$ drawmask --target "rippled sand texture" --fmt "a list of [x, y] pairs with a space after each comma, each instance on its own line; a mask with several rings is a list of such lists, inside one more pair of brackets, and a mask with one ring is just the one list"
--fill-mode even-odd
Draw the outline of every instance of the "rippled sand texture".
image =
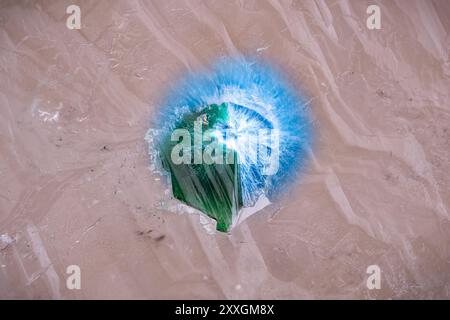
[[[450, 1], [432, 1], [171, 1], [80, 1], [82, 30], [66, 29], [68, 1], [0, 1], [0, 236], [0, 298], [330, 298], [450, 298], [450, 68], [449, 59]], [[244, 221], [229, 234], [208, 234], [196, 214], [177, 214], [169, 212], [165, 185], [148, 169], [149, 159], [144, 138], [150, 117], [164, 89], [183, 72], [205, 68], [216, 56], [244, 54], [258, 55], [283, 66], [297, 87], [308, 94], [317, 135], [306, 174], [283, 199]], [[382, 30], [366, 29], [366, 7], [373, 2], [381, 5]], [[66, 289], [66, 267], [74, 264], [81, 267], [81, 290]], [[366, 289], [366, 268], [374, 263], [381, 268], [381, 290]]]

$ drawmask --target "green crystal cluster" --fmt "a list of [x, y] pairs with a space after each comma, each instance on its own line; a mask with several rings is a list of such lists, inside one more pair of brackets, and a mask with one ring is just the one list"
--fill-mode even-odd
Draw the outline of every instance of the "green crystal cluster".
[[[201, 211], [217, 221], [216, 230], [224, 232], [229, 231], [235, 217], [243, 205], [238, 157], [236, 150], [225, 145], [223, 140], [216, 142], [223, 152], [224, 158], [222, 163], [207, 164], [204, 160], [200, 163], [195, 162], [175, 164], [171, 156], [172, 150], [180, 141], [172, 141], [171, 137], [166, 137], [160, 147], [161, 158], [164, 169], [170, 173], [171, 178], [172, 190], [174, 197], [192, 207]], [[185, 129], [189, 131], [192, 142], [196, 142], [194, 123], [201, 121], [202, 132], [212, 129], [222, 135], [227, 125], [229, 114], [227, 106], [224, 102], [222, 105], [212, 104], [207, 106], [197, 113], [191, 113], [186, 115], [176, 124], [175, 129]], [[200, 145], [194, 143], [189, 150], [193, 161], [199, 154], [203, 155], [206, 147], [214, 140], [205, 141], [203, 138]], [[226, 159], [233, 159], [227, 162]]]

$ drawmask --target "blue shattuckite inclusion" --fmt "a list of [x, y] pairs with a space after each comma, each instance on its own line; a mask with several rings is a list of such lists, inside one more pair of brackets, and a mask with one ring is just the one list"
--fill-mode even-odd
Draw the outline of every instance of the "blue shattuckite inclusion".
[[[267, 63], [242, 58], [238, 59], [222, 58], [208, 71], [188, 74], [171, 86], [161, 103], [148, 134], [151, 135], [150, 154], [155, 164], [161, 163], [160, 169], [171, 177], [173, 194], [176, 198], [216, 219], [219, 231], [228, 231], [237, 218], [241, 208], [253, 206], [262, 195], [272, 201], [298, 176], [305, 164], [308, 149], [312, 140], [312, 132], [311, 123], [304, 97], [290, 85], [281, 72]], [[231, 149], [239, 160], [234, 164], [187, 164], [175, 165], [170, 157], [171, 148], [179, 141], [174, 141], [171, 136], [175, 129], [187, 128], [193, 137], [193, 125], [189, 124], [196, 119], [204, 119], [203, 130], [212, 129], [217, 132], [216, 137], [221, 147]], [[274, 155], [277, 149], [277, 161], [276, 170], [267, 174], [267, 164], [248, 149], [257, 150], [262, 143], [266, 148], [267, 156]], [[275, 150], [271, 140], [261, 140], [260, 132], [277, 132], [278, 145]], [[188, 152], [194, 153], [195, 145]]]

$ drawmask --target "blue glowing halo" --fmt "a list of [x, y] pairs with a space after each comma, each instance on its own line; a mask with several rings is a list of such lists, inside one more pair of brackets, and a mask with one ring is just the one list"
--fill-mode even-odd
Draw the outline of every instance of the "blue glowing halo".
[[[228, 105], [229, 119], [226, 125], [235, 131], [233, 146], [239, 155], [242, 197], [244, 207], [252, 207], [260, 196], [264, 195], [272, 202], [300, 174], [306, 163], [308, 150], [312, 142], [312, 125], [305, 97], [290, 84], [282, 72], [265, 61], [247, 58], [220, 58], [209, 71], [190, 72], [174, 83], [164, 96], [152, 121], [151, 128], [147, 134], [149, 145], [149, 153], [156, 169], [162, 167], [158, 165], [159, 157], [158, 143], [171, 134], [180, 120], [187, 114], [198, 113], [205, 106], [213, 104], [220, 105], [224, 103]], [[275, 129], [279, 134], [279, 161], [276, 173], [268, 175], [263, 174], [262, 163], [249, 161], [247, 153], [240, 153], [239, 136], [253, 137], [259, 129]]]

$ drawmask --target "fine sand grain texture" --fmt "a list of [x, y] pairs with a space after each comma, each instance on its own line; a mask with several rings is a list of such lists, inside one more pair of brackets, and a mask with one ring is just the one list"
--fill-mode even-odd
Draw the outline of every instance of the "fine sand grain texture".
[[[312, 1], [251, 0], [219, 1], [174, 0], [170, 1], [1, 1], [0, 11], [0, 298], [42, 299], [171, 298], [289, 299], [312, 298], [409, 299], [450, 298], [450, 2], [446, 0]], [[283, 68], [293, 85], [310, 97], [308, 103], [313, 119], [316, 136], [306, 171], [284, 197], [236, 226], [229, 235], [212, 231], [211, 222], [185, 209], [176, 211], [163, 179], [151, 172], [145, 135], [151, 118], [165, 89], [184, 72], [206, 69], [218, 56], [260, 56]], [[66, 8], [74, 2], [81, 7], [81, 30], [68, 30]], [[381, 10], [381, 30], [369, 30], [366, 26], [368, 4], [377, 3]], [[69, 290], [66, 285], [68, 265], [78, 265], [81, 270], [81, 290]], [[368, 290], [366, 268], [377, 264], [381, 271], [381, 289]]]

